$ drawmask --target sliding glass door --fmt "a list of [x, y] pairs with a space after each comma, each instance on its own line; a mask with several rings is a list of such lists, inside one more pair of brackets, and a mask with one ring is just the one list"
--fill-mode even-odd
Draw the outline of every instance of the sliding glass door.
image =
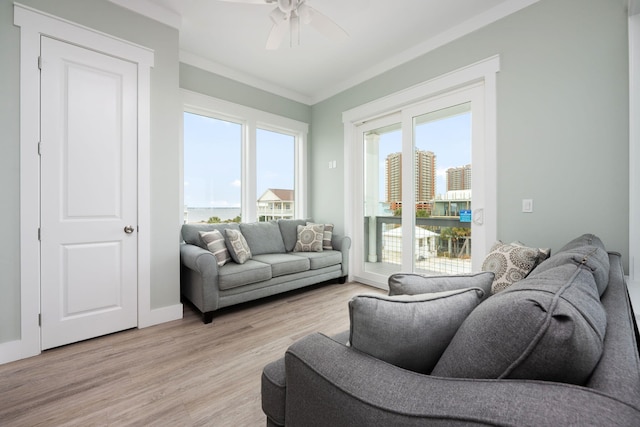
[[415, 200], [412, 206], [415, 207], [414, 245], [413, 270], [422, 273], [446, 273], [453, 274], [471, 272], [471, 248], [472, 164], [471, 153], [472, 149], [471, 128], [472, 117], [470, 101], [413, 117], [413, 153]]
[[362, 174], [355, 184], [361, 186], [362, 204], [357, 208], [364, 219], [362, 233], [359, 238], [362, 249], [356, 272], [366, 282], [383, 285], [390, 274], [397, 272], [413, 272], [430, 275], [469, 273], [473, 270], [474, 240], [477, 234], [484, 240], [482, 226], [483, 216], [483, 161], [482, 91], [472, 87], [452, 92], [393, 112], [381, 118], [365, 122], [357, 127]]
[[389, 179], [390, 176], [399, 176], [401, 170], [402, 140], [402, 127], [399, 113], [391, 116], [365, 124], [360, 129], [363, 147], [363, 168], [364, 172], [362, 180], [363, 185], [364, 239], [362, 243], [365, 250], [364, 268], [366, 272], [376, 274], [390, 274], [400, 271], [402, 255], [402, 245], [395, 241], [385, 241], [384, 236], [395, 231], [400, 224], [400, 218], [393, 215], [397, 207], [391, 201], [401, 201], [402, 182], [396, 179]]

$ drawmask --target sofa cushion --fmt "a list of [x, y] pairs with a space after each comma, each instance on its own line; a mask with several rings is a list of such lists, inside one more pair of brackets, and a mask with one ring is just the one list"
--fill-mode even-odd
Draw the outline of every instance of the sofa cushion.
[[285, 253], [285, 246], [279, 226], [276, 222], [256, 222], [254, 223], [240, 223], [240, 229], [249, 246], [252, 256], [263, 254], [280, 253]]
[[584, 384], [597, 364], [602, 353], [606, 326], [606, 313], [600, 301], [594, 278], [588, 268], [572, 264], [565, 264], [524, 279], [504, 291], [490, 297], [475, 309], [463, 323], [431, 374], [439, 376], [469, 378], [512, 378], [545, 380], [579, 384]]
[[561, 265], [568, 263], [572, 263], [576, 265], [583, 264], [590, 269], [594, 276], [600, 297], [604, 292], [608, 284], [610, 267], [609, 260], [609, 256], [601, 240], [596, 236], [592, 234], [585, 234], [574, 239], [568, 243], [553, 256], [543, 262], [534, 269], [530, 274], [534, 275]]
[[226, 263], [231, 260], [231, 258], [226, 245], [225, 239], [219, 230], [214, 230], [209, 232], [201, 231], [199, 233], [202, 240], [206, 245], [208, 250], [213, 253], [216, 259], [218, 267], [222, 266]]
[[252, 254], [248, 245], [240, 230], [227, 229], [225, 230], [227, 239], [226, 243], [230, 254], [232, 258], [236, 263], [240, 264], [244, 264], [247, 260], [251, 259]]
[[342, 263], [342, 252], [335, 250], [324, 250], [321, 252], [294, 252], [295, 256], [307, 258], [310, 263], [310, 269], [312, 270], [321, 269], [330, 266], [334, 265], [338, 265]]
[[285, 250], [290, 253], [294, 248], [297, 241], [297, 225], [305, 225], [307, 221], [313, 221], [309, 219], [281, 219], [277, 221], [285, 246]]
[[272, 270], [270, 265], [253, 260], [247, 260], [244, 264], [228, 263], [219, 269], [218, 284], [220, 290], [226, 290], [250, 284], [268, 280], [272, 278]]
[[272, 277], [276, 277], [305, 271], [310, 269], [310, 264], [308, 259], [288, 254], [279, 254], [265, 254], [253, 256], [253, 259], [270, 265], [272, 270]]
[[236, 223], [223, 223], [211, 224], [200, 223], [196, 224], [183, 224], [181, 230], [182, 237], [185, 242], [186, 243], [198, 246], [204, 249], [208, 249], [206, 245], [202, 240], [199, 233], [202, 231], [206, 232], [216, 230], [220, 231], [222, 235], [226, 238], [225, 230], [229, 228], [232, 229], [239, 230], [239, 225]]
[[508, 244], [498, 241], [493, 246], [490, 252], [486, 257], [482, 265], [482, 271], [492, 271], [495, 275], [491, 293], [494, 294], [503, 290], [526, 277], [534, 268], [537, 264], [539, 256], [539, 252], [537, 248], [531, 248], [517, 244]]
[[[323, 250], [332, 250], [333, 248], [332, 244], [332, 240], [334, 225], [332, 224], [321, 224], [324, 226], [323, 239]], [[307, 222], [306, 225], [313, 225], [313, 223], [311, 222]]]
[[351, 323], [349, 343], [353, 348], [400, 367], [422, 373], [429, 373], [433, 368], [461, 323], [466, 317], [481, 301], [484, 293], [479, 287], [418, 295], [387, 296], [383, 295], [362, 295], [354, 297], [349, 303], [350, 319]]
[[420, 274], [410, 273], [399, 273], [393, 274], [388, 278], [389, 291], [389, 295], [413, 295], [425, 293], [446, 291], [474, 287], [481, 288], [485, 294], [484, 299], [490, 295], [491, 287], [495, 274], [492, 272], [483, 272], [479, 273], [462, 275], [443, 275], [425, 276]]
[[297, 225], [297, 240], [293, 252], [319, 252], [323, 250], [324, 224], [312, 224], [310, 225]]

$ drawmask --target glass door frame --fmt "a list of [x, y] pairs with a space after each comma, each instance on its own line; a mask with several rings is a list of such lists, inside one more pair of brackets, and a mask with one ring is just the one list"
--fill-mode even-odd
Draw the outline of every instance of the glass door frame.
[[[373, 129], [384, 122], [384, 118], [398, 113], [402, 114], [403, 144], [403, 157], [413, 158], [413, 137], [412, 133], [413, 117], [428, 112], [423, 106], [429, 105], [433, 112], [441, 102], [442, 108], [465, 102], [472, 102], [473, 128], [473, 142], [474, 186], [473, 227], [482, 229], [475, 230], [472, 257], [472, 271], [478, 271], [484, 257], [496, 239], [497, 231], [496, 116], [496, 74], [499, 70], [499, 57], [495, 56], [416, 86], [343, 113], [345, 144], [345, 163], [353, 166], [345, 172], [345, 187], [354, 190], [345, 195], [345, 232], [353, 238], [353, 246], [350, 279], [385, 289], [388, 277], [380, 274], [367, 273], [364, 268], [365, 256], [364, 252], [363, 201], [363, 129], [369, 128], [365, 124], [372, 123]], [[409, 272], [413, 269], [412, 259], [414, 250], [413, 231], [415, 219], [412, 211], [403, 210], [402, 220], [405, 231], [403, 237], [402, 271]], [[415, 198], [413, 186], [403, 186], [403, 203], [411, 203]], [[413, 183], [412, 169], [404, 172], [403, 180]]]

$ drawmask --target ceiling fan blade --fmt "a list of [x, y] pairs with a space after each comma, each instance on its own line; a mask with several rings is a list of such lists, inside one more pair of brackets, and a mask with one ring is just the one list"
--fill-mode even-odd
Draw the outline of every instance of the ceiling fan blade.
[[309, 24], [322, 34], [331, 39], [337, 41], [341, 41], [348, 38], [348, 33], [341, 27], [325, 15], [313, 8], [303, 3], [298, 7], [298, 14], [305, 24]]
[[283, 19], [278, 23], [274, 23], [266, 43], [266, 50], [274, 50], [278, 48], [283, 40], [287, 30], [289, 27], [289, 20]]

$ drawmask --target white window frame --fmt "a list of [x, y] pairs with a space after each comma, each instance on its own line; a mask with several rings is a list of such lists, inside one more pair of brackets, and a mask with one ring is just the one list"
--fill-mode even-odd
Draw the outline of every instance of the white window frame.
[[[345, 164], [351, 164], [351, 168], [345, 169], [345, 187], [357, 190], [345, 196], [345, 233], [354, 237], [355, 243], [363, 239], [362, 221], [357, 204], [363, 201], [360, 186], [354, 185], [362, 178], [361, 145], [358, 127], [366, 122], [405, 110], [428, 100], [459, 89], [479, 84], [484, 102], [483, 115], [484, 147], [484, 160], [482, 164], [484, 175], [484, 184], [483, 193], [484, 205], [474, 207], [474, 217], [482, 214], [482, 225], [485, 231], [484, 240], [474, 245], [475, 253], [474, 258], [480, 258], [489, 252], [491, 244], [497, 239], [497, 153], [496, 145], [497, 125], [496, 116], [497, 102], [496, 80], [500, 67], [500, 58], [496, 55], [409, 88], [344, 112], [343, 111], [344, 134], [344, 152]], [[380, 287], [387, 286], [376, 279], [360, 272], [356, 261], [353, 265], [349, 280], [356, 279], [361, 282]], [[355, 244], [353, 256], [355, 260], [363, 260], [362, 245]]]
[[[257, 128], [289, 135], [295, 137], [294, 159], [295, 163], [294, 178], [295, 218], [307, 218], [307, 181], [306, 177], [307, 157], [307, 143], [309, 124], [292, 119], [188, 90], [182, 90], [183, 98], [183, 111], [217, 119], [243, 124], [242, 139], [242, 173], [241, 217], [243, 222], [252, 222], [257, 221], [257, 200], [258, 196], [256, 188], [256, 152]], [[184, 131], [181, 135], [180, 166], [181, 183], [184, 183]], [[181, 209], [184, 205], [184, 185], [180, 185]]]

